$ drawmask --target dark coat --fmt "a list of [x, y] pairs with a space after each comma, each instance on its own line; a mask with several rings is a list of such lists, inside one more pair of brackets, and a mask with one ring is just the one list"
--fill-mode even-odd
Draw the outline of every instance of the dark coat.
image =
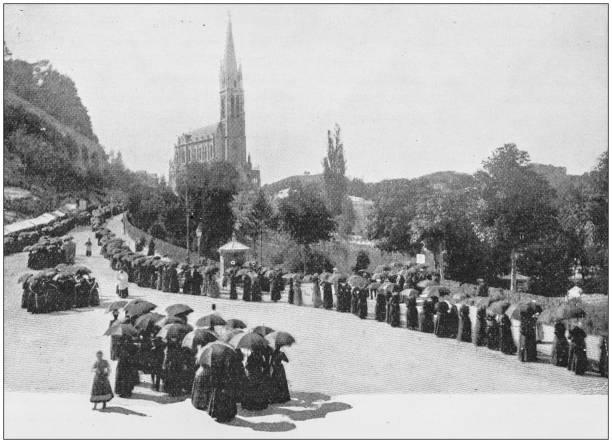
[[570, 343], [568, 365], [568, 369], [575, 372], [576, 375], [583, 375], [588, 368], [588, 364], [586, 348], [586, 333], [580, 327], [576, 326], [569, 331]]
[[477, 311], [477, 316], [475, 324], [473, 330], [473, 336], [472, 341], [475, 346], [487, 346], [487, 337], [486, 330], [487, 332], [486, 315], [486, 307], [480, 307]]
[[553, 341], [551, 359], [551, 363], [556, 366], [560, 366], [565, 367], [568, 365], [569, 345], [565, 335], [566, 331], [565, 325], [562, 322], [558, 322], [554, 325], [555, 335]]
[[470, 310], [468, 305], [462, 305], [460, 310], [457, 334], [457, 340], [463, 342], [472, 342], [472, 326], [470, 316], [469, 314]]
[[505, 314], [503, 314], [500, 321], [499, 326], [499, 344], [501, 352], [505, 354], [512, 355], [517, 351], [512, 334], [512, 327], [510, 318]]

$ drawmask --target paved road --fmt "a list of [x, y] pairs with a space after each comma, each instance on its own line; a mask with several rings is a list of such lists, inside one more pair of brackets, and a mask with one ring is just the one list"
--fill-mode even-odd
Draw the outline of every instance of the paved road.
[[[359, 319], [352, 315], [280, 303], [274, 305], [266, 295], [263, 304], [166, 293], [130, 286], [130, 294], [157, 303], [159, 312], [172, 303], [188, 303], [195, 311], [190, 317], [191, 322], [210, 312], [210, 303], [215, 302], [224, 318], [240, 318], [250, 326], [264, 324], [277, 329], [291, 331], [298, 343], [288, 351], [290, 362], [286, 367], [292, 391], [318, 393], [330, 395], [380, 393], [548, 393], [607, 394], [608, 380], [595, 375], [579, 377], [564, 369], [541, 363], [522, 364], [514, 357], [450, 340], [390, 326], [373, 321]], [[109, 315], [104, 314], [104, 305], [115, 299], [114, 273], [95, 247], [93, 257], [84, 257], [84, 244], [88, 236], [94, 237], [89, 229], [81, 228], [74, 232], [77, 247], [77, 261], [91, 267], [101, 286], [102, 307], [39, 315], [30, 314], [20, 308], [21, 292], [16, 280], [26, 269], [26, 254], [22, 253], [4, 257], [5, 386], [8, 391], [89, 393], [91, 380], [90, 367], [97, 349], [108, 350], [108, 338], [102, 335], [108, 324]], [[120, 229], [119, 219], [113, 219], [110, 224], [113, 229]]]

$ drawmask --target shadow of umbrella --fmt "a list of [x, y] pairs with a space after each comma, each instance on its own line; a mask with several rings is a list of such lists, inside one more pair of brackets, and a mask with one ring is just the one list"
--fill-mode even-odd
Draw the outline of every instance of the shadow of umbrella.
[[273, 422], [251, 422], [243, 419], [239, 417], [235, 417], [231, 422], [227, 423], [228, 425], [240, 427], [246, 427], [251, 429], [255, 431], [266, 432], [287, 432], [292, 430], [296, 428], [295, 424], [291, 423], [287, 421]]
[[135, 411], [125, 408], [117, 406], [109, 406], [111, 407], [107, 407], [104, 409], [99, 409], [98, 411], [102, 413], [116, 413], [124, 415], [134, 415], [142, 417], [146, 417], [149, 415]]
[[182, 402], [186, 400], [190, 396], [184, 395], [174, 397], [164, 394], [156, 395], [138, 392], [134, 392], [130, 398], [135, 399], [139, 399], [148, 401], [152, 401], [161, 404], [170, 404]]

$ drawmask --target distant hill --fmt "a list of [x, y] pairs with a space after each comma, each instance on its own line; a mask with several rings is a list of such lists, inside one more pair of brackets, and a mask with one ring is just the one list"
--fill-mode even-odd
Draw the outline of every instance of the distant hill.
[[288, 177], [272, 183], [263, 185], [262, 188], [264, 191], [270, 195], [274, 195], [283, 190], [289, 188], [293, 188], [299, 185], [313, 184], [319, 186], [323, 186], [323, 174], [305, 174], [303, 175], [297, 175]]

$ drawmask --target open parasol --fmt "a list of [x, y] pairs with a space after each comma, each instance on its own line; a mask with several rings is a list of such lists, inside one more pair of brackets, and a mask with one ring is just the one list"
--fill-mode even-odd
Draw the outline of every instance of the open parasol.
[[193, 312], [193, 309], [187, 305], [183, 304], [174, 304], [172, 305], [167, 307], [165, 310], [169, 316], [173, 316], [186, 315]]
[[246, 323], [241, 320], [237, 319], [231, 319], [226, 321], [226, 325], [225, 326], [230, 329], [243, 329], [247, 327]]
[[136, 337], [138, 336], [138, 332], [131, 324], [127, 323], [122, 323], [116, 322], [107, 329], [104, 335], [113, 336], [125, 336]]
[[366, 279], [358, 275], [354, 275], [350, 276], [347, 282], [351, 287], [356, 288], [362, 289], [366, 287], [368, 283]]
[[208, 344], [203, 348], [197, 358], [197, 361], [199, 365], [217, 369], [227, 368], [236, 358], [236, 351], [229, 345], [220, 341], [216, 341]]
[[158, 306], [154, 304], [145, 300], [139, 299], [134, 299], [127, 304], [124, 308], [125, 313], [131, 317], [137, 317], [153, 310]]
[[207, 315], [198, 319], [196, 323], [196, 327], [207, 328], [213, 328], [216, 326], [222, 326], [226, 324], [226, 322], [219, 314], [214, 313]]
[[197, 329], [190, 332], [183, 338], [182, 345], [184, 347], [189, 348], [194, 352], [196, 351], [198, 346], [205, 346], [209, 343], [217, 341], [217, 336], [211, 331], [204, 329]]
[[262, 337], [264, 337], [269, 334], [275, 331], [271, 328], [263, 325], [255, 327], [250, 331], [257, 334], [258, 334]]
[[424, 289], [425, 288], [431, 286], [436, 286], [438, 285], [435, 281], [431, 280], [423, 280], [417, 283], [417, 287]]
[[17, 282], [21, 284], [28, 280], [29, 278], [33, 276], [33, 274], [31, 273], [27, 273], [20, 276]]
[[121, 301], [116, 301], [109, 304], [107, 307], [105, 312], [107, 313], [124, 308], [128, 303], [128, 301], [124, 300], [119, 300]]
[[396, 286], [395, 284], [390, 282], [386, 282], [381, 285], [379, 289], [383, 291], [384, 292], [393, 292], [396, 290]]
[[167, 341], [173, 340], [181, 342], [186, 335], [194, 329], [190, 325], [173, 323], [165, 326], [158, 332], [157, 336]]
[[243, 329], [227, 329], [229, 330], [222, 331], [219, 335], [219, 340], [220, 340], [227, 343], [236, 335], [241, 334], [245, 332]]
[[267, 340], [259, 334], [252, 332], [245, 332], [240, 334], [237, 334], [229, 340], [229, 344], [236, 348], [246, 349], [251, 350], [259, 348], [265, 348], [268, 344]]
[[511, 305], [510, 301], [504, 300], [498, 300], [491, 304], [487, 309], [488, 312], [494, 315], [501, 315], [505, 313]]
[[167, 317], [162, 316], [156, 323], [157, 326], [162, 327], [163, 327], [170, 324], [186, 324], [186, 322], [184, 318], [173, 316], [165, 316]]
[[291, 346], [295, 341], [294, 337], [290, 334], [286, 332], [282, 331], [276, 331], [266, 335], [265, 338], [271, 346], [275, 348], [285, 346]]
[[148, 330], [157, 325], [155, 324], [165, 316], [158, 313], [154, 312], [149, 312], [141, 316], [135, 321], [134, 325], [137, 330], [144, 331]]

